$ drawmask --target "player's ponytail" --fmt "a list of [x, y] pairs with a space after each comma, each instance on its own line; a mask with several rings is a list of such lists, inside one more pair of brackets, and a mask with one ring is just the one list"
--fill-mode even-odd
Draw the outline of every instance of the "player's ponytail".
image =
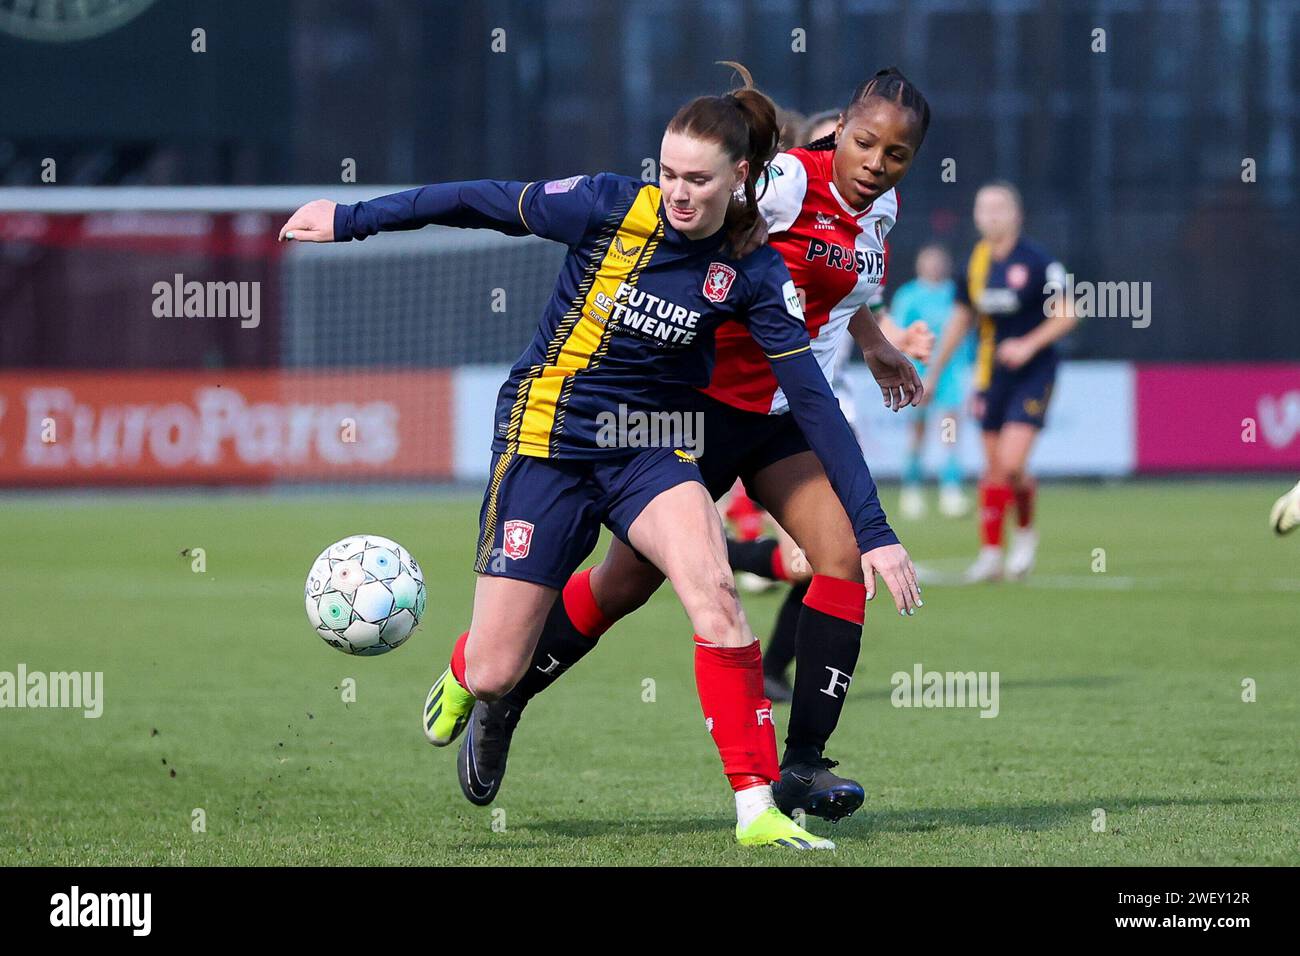
[[751, 74], [743, 65], [730, 61], [718, 61], [738, 71], [744, 84], [741, 88], [720, 96], [699, 97], [682, 107], [669, 123], [667, 130], [718, 143], [733, 161], [748, 159], [749, 168], [743, 185], [729, 205], [725, 221], [728, 242], [733, 249], [741, 247], [756, 225], [759, 216], [756, 191], [758, 181], [777, 152], [780, 134], [775, 103], [754, 87]]

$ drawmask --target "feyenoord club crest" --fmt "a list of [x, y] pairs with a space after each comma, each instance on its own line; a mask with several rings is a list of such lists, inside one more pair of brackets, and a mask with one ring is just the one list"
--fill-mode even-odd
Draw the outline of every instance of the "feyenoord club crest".
[[704, 294], [711, 302], [720, 303], [724, 301], [736, 276], [735, 270], [724, 264], [715, 262], [710, 265], [703, 287]]
[[876, 219], [874, 224], [875, 232], [878, 240], [883, 246], [884, 240], [884, 232], [882, 223], [880, 219]]
[[505, 522], [503, 530], [503, 552], [506, 557], [513, 560], [522, 560], [529, 554], [534, 528], [533, 524], [523, 520], [513, 519]]
[[1006, 275], [1008, 287], [1014, 290], [1019, 290], [1025, 287], [1029, 279], [1029, 269], [1024, 263], [1014, 263], [1008, 267]]

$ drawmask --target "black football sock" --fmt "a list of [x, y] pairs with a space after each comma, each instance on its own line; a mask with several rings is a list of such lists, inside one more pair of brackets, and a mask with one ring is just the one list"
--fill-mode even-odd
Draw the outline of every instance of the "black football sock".
[[729, 564], [735, 570], [749, 572], [769, 580], [781, 580], [774, 570], [773, 557], [779, 546], [775, 538], [761, 538], [750, 541], [739, 541], [727, 538], [727, 547]]
[[792, 585], [776, 616], [772, 633], [767, 646], [763, 653], [764, 672], [767, 676], [784, 679], [787, 669], [796, 656], [797, 640], [797, 627], [803, 606], [803, 599], [808, 589], [808, 583]]
[[605, 617], [596, 604], [590, 585], [590, 569], [572, 576], [555, 602], [545, 622], [532, 660], [527, 671], [506, 697], [515, 706], [521, 709], [537, 694], [549, 687], [560, 676], [595, 647], [600, 635], [615, 622]]
[[815, 574], [804, 598], [797, 628], [796, 671], [783, 766], [819, 759], [839, 720], [860, 649], [865, 609], [865, 586], [861, 583]]

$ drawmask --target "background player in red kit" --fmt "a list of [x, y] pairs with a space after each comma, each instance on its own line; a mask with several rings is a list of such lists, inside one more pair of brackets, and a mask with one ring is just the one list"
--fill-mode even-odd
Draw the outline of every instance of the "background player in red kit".
[[[716, 499], [738, 478], [802, 548], [814, 572], [797, 623], [797, 671], [781, 777], [774, 790], [778, 806], [836, 820], [856, 810], [865, 798], [860, 783], [834, 774], [823, 750], [838, 721], [859, 653], [867, 600], [874, 596], [874, 574], [865, 578], [848, 519], [798, 426], [786, 412], [790, 405], [757, 343], [741, 325], [730, 322], [717, 330], [715, 373], [705, 393], [705, 450], [699, 461], [705, 484]], [[827, 382], [832, 376], [838, 346], [847, 333], [856, 338], [888, 404], [895, 408], [916, 400], [919, 383], [915, 368], [883, 336], [867, 307], [886, 277], [886, 235], [895, 223], [900, 204], [894, 187], [905, 175], [929, 125], [929, 108], [923, 96], [898, 70], [882, 70], [856, 90], [834, 136], [775, 157], [760, 188], [759, 209], [768, 225], [770, 242], [788, 265], [802, 301], [813, 350]], [[571, 577], [545, 625], [533, 663], [517, 686], [501, 700], [477, 707], [461, 753], [462, 790], [470, 801], [483, 806], [493, 800], [503, 778], [510, 741], [522, 707], [594, 646], [597, 638], [619, 618], [644, 604], [664, 578], [621, 542], [614, 542], [600, 565]], [[899, 614], [908, 612], [895, 593]]]

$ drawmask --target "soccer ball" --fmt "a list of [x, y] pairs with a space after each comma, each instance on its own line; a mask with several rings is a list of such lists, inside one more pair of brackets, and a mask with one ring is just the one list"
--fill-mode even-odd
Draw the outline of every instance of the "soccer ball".
[[313, 628], [326, 643], [345, 653], [366, 656], [382, 654], [397, 648], [406, 641], [422, 617], [426, 602], [426, 590], [420, 567], [411, 554], [391, 539], [374, 535], [354, 535], [331, 545], [318, 556], [308, 574], [305, 590], [306, 614]]

